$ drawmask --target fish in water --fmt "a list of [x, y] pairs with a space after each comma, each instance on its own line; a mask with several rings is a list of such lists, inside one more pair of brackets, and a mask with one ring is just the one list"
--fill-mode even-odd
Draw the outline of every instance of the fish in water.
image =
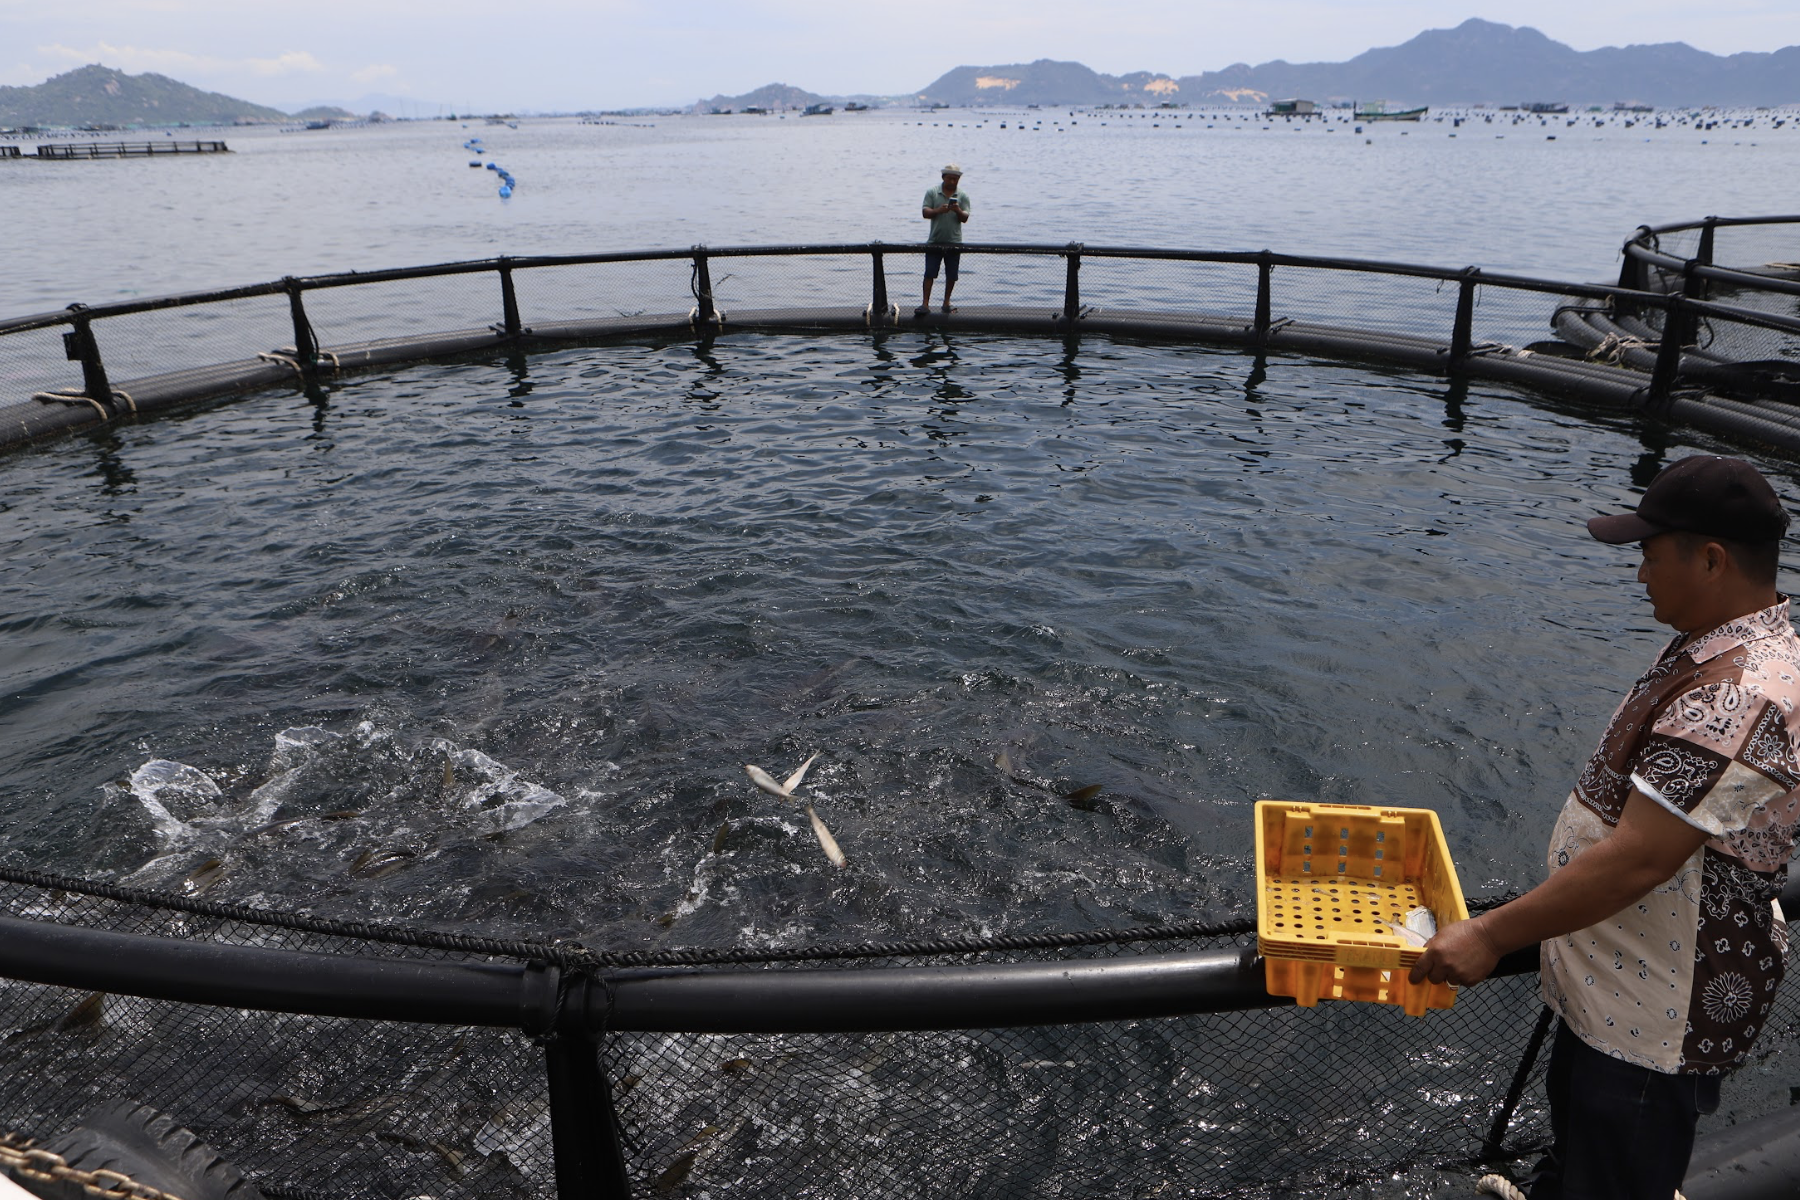
[[1424, 947], [1437, 932], [1437, 925], [1434, 915], [1429, 908], [1420, 906], [1413, 908], [1406, 913], [1402, 922], [1388, 922], [1389, 927], [1395, 935], [1411, 946]]
[[182, 882], [181, 889], [184, 894], [195, 895], [205, 892], [226, 876], [226, 866], [218, 857], [208, 859], [185, 876]]
[[[783, 799], [794, 799], [793, 793], [801, 784], [808, 769], [819, 755], [815, 753], [811, 756], [783, 782], [777, 783], [772, 776], [756, 765], [748, 764], [744, 768], [752, 783], [762, 791]], [[822, 849], [834, 867], [843, 867], [847, 861], [836, 840], [808, 802], [802, 802], [813, 831]]]
[[417, 857], [416, 852], [399, 848], [365, 850], [351, 865], [350, 873], [355, 876], [368, 879], [379, 879], [401, 868], [407, 860]]
[[100, 1026], [104, 1020], [105, 992], [96, 992], [89, 995], [55, 1023], [55, 1031], [62, 1032], [90, 1029]]
[[1074, 808], [1088, 812], [1098, 811], [1100, 807], [1093, 802], [1104, 790], [1103, 785], [1097, 784], [1086, 785], [1065, 793], [1056, 793], [1053, 789], [1018, 774], [1008, 751], [1003, 748], [994, 757], [995, 765], [1005, 777], [1013, 783], [1039, 791], [1058, 794]]

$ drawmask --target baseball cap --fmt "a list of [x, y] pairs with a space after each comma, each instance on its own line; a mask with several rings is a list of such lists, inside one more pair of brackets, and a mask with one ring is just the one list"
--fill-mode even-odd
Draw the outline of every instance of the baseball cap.
[[1691, 532], [1743, 543], [1778, 541], [1788, 527], [1789, 516], [1770, 484], [1754, 466], [1738, 458], [1704, 455], [1680, 459], [1663, 469], [1644, 492], [1634, 512], [1589, 518], [1586, 526], [1594, 539], [1611, 544], [1635, 543], [1668, 531]]
[[959, 165], [950, 162], [943, 167], [941, 174], [948, 176], [960, 176], [963, 172]]

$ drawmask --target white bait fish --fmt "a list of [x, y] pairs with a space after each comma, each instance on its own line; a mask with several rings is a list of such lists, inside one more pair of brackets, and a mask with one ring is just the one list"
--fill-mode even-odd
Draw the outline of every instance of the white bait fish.
[[[784, 781], [779, 783], [760, 767], [748, 763], [744, 768], [752, 783], [761, 790], [782, 799], [793, 799], [793, 793], [801, 784], [808, 769], [819, 755], [814, 753]], [[833, 866], [842, 868], [847, 860], [832, 835], [808, 802], [805, 809], [815, 835], [822, 849]]]
[[1429, 908], [1420, 906], [1407, 911], [1402, 923], [1388, 922], [1389, 927], [1394, 934], [1413, 946], [1424, 947], [1437, 932], [1437, 924], [1434, 915]]

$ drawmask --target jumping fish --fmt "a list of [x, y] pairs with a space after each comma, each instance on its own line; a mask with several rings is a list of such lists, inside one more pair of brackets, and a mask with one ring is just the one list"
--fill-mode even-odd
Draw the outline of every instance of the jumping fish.
[[[777, 783], [772, 776], [756, 765], [748, 764], [744, 768], [752, 783], [762, 791], [783, 799], [793, 799], [793, 793], [801, 784], [808, 769], [819, 755], [815, 753], [811, 756], [783, 782]], [[844, 867], [846, 859], [835, 839], [808, 802], [804, 806], [813, 831], [822, 849], [834, 867]]]
[[816, 814], [811, 804], [807, 803], [805, 809], [813, 830], [825, 854], [834, 867], [842, 868], [846, 863], [846, 859], [831, 833]]

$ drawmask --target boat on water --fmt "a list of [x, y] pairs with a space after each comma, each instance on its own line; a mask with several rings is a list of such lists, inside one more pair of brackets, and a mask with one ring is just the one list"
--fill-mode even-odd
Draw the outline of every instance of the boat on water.
[[1311, 116], [1319, 113], [1315, 101], [1295, 98], [1274, 100], [1270, 102], [1270, 107], [1264, 112], [1263, 116]]
[[805, 116], [830, 115], [835, 111], [833, 106], [821, 103], [808, 104], [800, 115]]
[[871, 106], [852, 101], [847, 103], [843, 109], [847, 112], [857, 112], [868, 111]]
[[1529, 102], [1520, 106], [1524, 111], [1535, 114], [1565, 114], [1570, 111], [1569, 104], [1557, 102]]
[[1388, 109], [1384, 102], [1377, 102], [1364, 106], [1354, 106], [1354, 119], [1361, 121], [1407, 121], [1418, 122], [1428, 111], [1428, 105], [1410, 109]]

